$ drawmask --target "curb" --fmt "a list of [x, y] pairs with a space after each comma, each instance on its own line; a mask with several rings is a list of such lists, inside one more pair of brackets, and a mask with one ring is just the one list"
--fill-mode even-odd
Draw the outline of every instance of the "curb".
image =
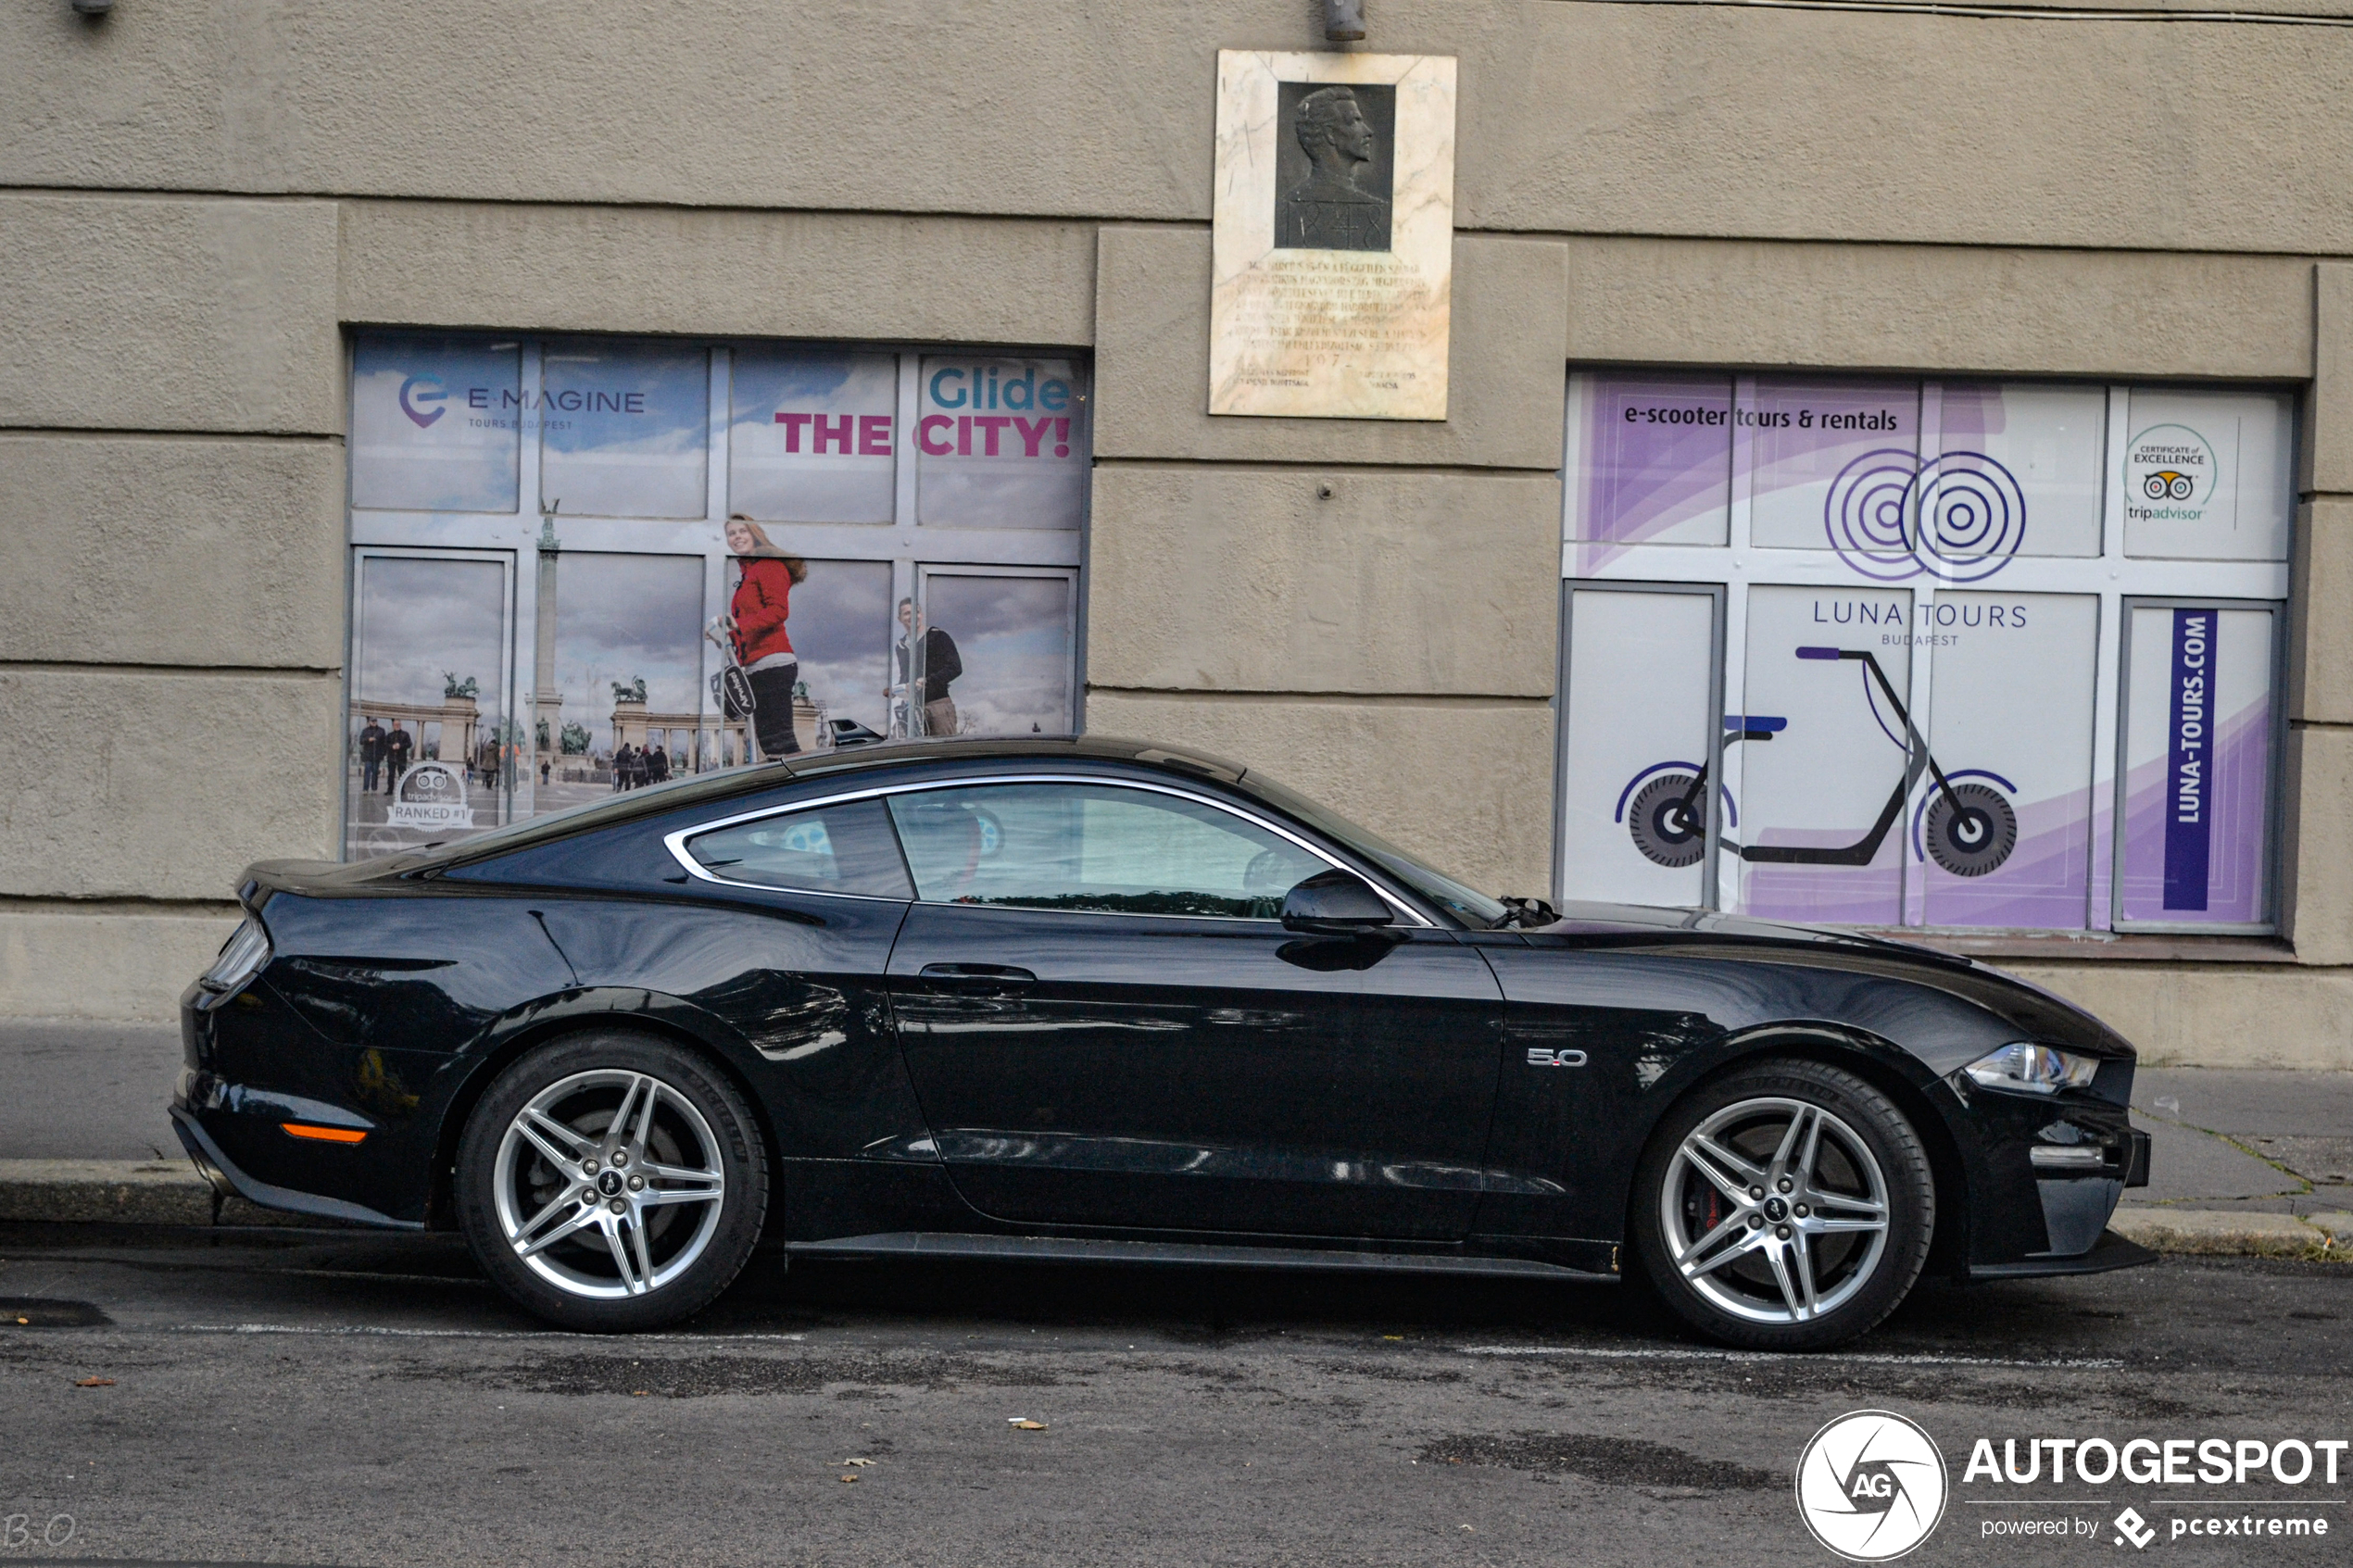
[[2183, 1255], [2260, 1257], [2344, 1261], [2353, 1260], [2353, 1215], [2332, 1213], [2304, 1217], [2272, 1212], [2131, 1207], [2119, 1209], [2109, 1227], [2130, 1240], [2160, 1252]]
[[219, 1198], [188, 1160], [0, 1160], [0, 1222], [131, 1223], [182, 1226], [244, 1225], [284, 1225], [315, 1227], [334, 1222], [260, 1208], [240, 1198]]

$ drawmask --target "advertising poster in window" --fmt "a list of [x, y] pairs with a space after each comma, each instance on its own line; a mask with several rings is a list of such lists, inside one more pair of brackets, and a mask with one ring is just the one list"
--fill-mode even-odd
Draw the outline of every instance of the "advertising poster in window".
[[735, 754], [744, 758], [776, 758], [829, 746], [849, 723], [852, 734], [882, 734], [889, 721], [890, 566], [887, 561], [806, 560], [773, 544], [763, 524], [736, 518], [727, 524], [729, 598], [725, 616], [710, 629], [722, 660], [739, 671], [740, 677], [712, 676], [711, 709], [727, 716]]
[[501, 696], [507, 681], [509, 570], [501, 560], [366, 553], [357, 562], [354, 650], [346, 754], [346, 854], [354, 858], [396, 852], [495, 827], [501, 822], [503, 771], [512, 752]]
[[[2007, 543], [2010, 556], [2096, 557], [2102, 551], [2102, 481], [2108, 396], [2103, 387], [2034, 384], [1944, 383], [1938, 395], [1938, 474], [1960, 493], [1941, 507], [1931, 499], [1928, 509], [1944, 520], [1944, 547], [1957, 558], [1982, 560]], [[2014, 508], [2016, 528], [2007, 525]]]
[[899, 605], [900, 632], [893, 645], [893, 735], [1068, 734], [1073, 726], [1072, 644], [1074, 579], [1069, 575], [989, 574], [931, 568], [924, 573], [922, 601]]
[[[1562, 840], [1566, 881], [1580, 897], [1692, 906], [1704, 901], [1711, 738], [1716, 601], [1714, 595], [1588, 588], [1570, 594], [1563, 786], [1566, 809]], [[1728, 836], [1738, 830], [1729, 795], [1718, 784]]]
[[523, 418], [520, 345], [517, 341], [374, 334], [361, 338], [354, 348], [350, 439], [352, 501], [354, 508], [427, 511], [512, 513], [517, 509], [520, 439]]
[[1919, 782], [1909, 820], [1912, 863], [1919, 869], [1927, 925], [2079, 929], [2089, 913], [2095, 686], [2100, 608], [2095, 596], [1958, 591], [1939, 593], [1926, 608], [1917, 640], [1932, 664], [1932, 717], [1928, 735], [1937, 771]]
[[[1642, 544], [1723, 545], [1728, 536], [1732, 447], [1732, 382], [1726, 376], [1579, 377], [1572, 377], [1567, 478], [1571, 493], [1572, 538], [1600, 546]], [[1589, 546], [1585, 555], [1588, 571], [1614, 552]]]
[[535, 724], [553, 733], [535, 736], [545, 767], [534, 806], [540, 811], [560, 809], [693, 771], [702, 722], [699, 697], [704, 567], [699, 557], [566, 551], [557, 560], [554, 650], [557, 704], [539, 703]]
[[1740, 909], [1768, 917], [1852, 924], [1894, 924], [1900, 922], [1904, 871], [1901, 818], [1909, 797], [1916, 746], [1909, 743], [1904, 695], [1909, 691], [1913, 594], [1902, 588], [1823, 589], [1760, 585], [1748, 594], [1745, 705], [1725, 734], [1726, 748], [1739, 747], [1734, 803], [1741, 827], [1723, 835], [1742, 861]]
[[2245, 925], [2263, 922], [2269, 915], [2268, 842], [2273, 733], [2274, 611], [2265, 608], [2140, 607], [2130, 611], [2118, 909], [2120, 921], [2144, 924]]
[[1074, 362], [1065, 359], [925, 357], [921, 363], [921, 389], [916, 433], [919, 519], [925, 524], [996, 528], [1076, 529], [1083, 520], [1089, 466], [1088, 400]]
[[728, 458], [730, 510], [765, 522], [889, 522], [895, 510], [897, 356], [804, 350], [780, 345], [745, 345], [733, 354], [731, 428]]
[[1862, 576], [1899, 582], [1919, 572], [1913, 551], [1917, 521], [1914, 488], [1919, 473], [1920, 390], [1918, 383], [1785, 381], [1761, 377], [1733, 413], [1746, 447], [1752, 541], [1762, 547], [1838, 550]]
[[2134, 391], [2129, 401], [2131, 433], [2121, 464], [2127, 555], [2150, 558], [2271, 560], [2286, 558], [2293, 500], [2290, 454], [2294, 405], [2284, 395]]
[[705, 516], [710, 361], [708, 350], [642, 342], [573, 341], [549, 344], [544, 354], [543, 388], [535, 402], [541, 428], [541, 504], [572, 515], [670, 519]]

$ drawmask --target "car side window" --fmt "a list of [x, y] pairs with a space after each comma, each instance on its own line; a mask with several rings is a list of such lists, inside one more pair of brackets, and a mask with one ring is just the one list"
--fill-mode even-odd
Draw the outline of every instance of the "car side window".
[[1114, 785], [1022, 784], [903, 793], [887, 797], [920, 897], [931, 901], [1110, 913], [1270, 920], [1277, 917], [1285, 892], [1299, 882], [1328, 868], [1327, 861], [1238, 816], [1186, 798]]
[[773, 887], [905, 900], [914, 894], [886, 810], [879, 799], [869, 799], [771, 816], [693, 836], [686, 841], [686, 849], [705, 871], [723, 880]]

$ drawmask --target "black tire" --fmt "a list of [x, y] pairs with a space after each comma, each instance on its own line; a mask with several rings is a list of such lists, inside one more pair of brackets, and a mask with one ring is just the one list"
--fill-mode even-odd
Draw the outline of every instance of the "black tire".
[[[496, 1285], [527, 1312], [567, 1328], [590, 1332], [638, 1332], [676, 1323], [709, 1305], [736, 1279], [761, 1234], [770, 1193], [766, 1156], [752, 1113], [736, 1089], [702, 1057], [659, 1038], [624, 1030], [604, 1029], [572, 1035], [535, 1048], [506, 1069], [475, 1106], [458, 1146], [454, 1206], [471, 1249]], [[536, 1110], [529, 1132], [517, 1124], [527, 1108]]]
[[1982, 784], [1966, 783], [1952, 786], [1951, 798], [1940, 787], [1931, 797], [1923, 826], [1923, 836], [1930, 857], [1945, 871], [1963, 877], [1983, 876], [2002, 867], [2015, 848], [2019, 834], [2018, 815], [2007, 798], [1998, 791]]
[[1705, 801], [1696, 802], [1697, 809], [1686, 810], [1684, 801], [1692, 795], [1697, 776], [1687, 771], [1671, 771], [1655, 776], [1637, 793], [1627, 812], [1629, 834], [1638, 850], [1648, 859], [1663, 867], [1677, 869], [1697, 864], [1705, 850]]
[[[1855, 1073], [1810, 1060], [1774, 1059], [1749, 1065], [1691, 1091], [1661, 1121], [1637, 1169], [1629, 1226], [1643, 1273], [1662, 1299], [1683, 1320], [1709, 1338], [1739, 1348], [1787, 1351], [1822, 1349], [1850, 1341], [1878, 1324], [1904, 1300], [1927, 1259], [1935, 1223], [1935, 1185], [1926, 1151], [1910, 1122], [1886, 1096]], [[1786, 1140], [1792, 1125], [1817, 1129], [1810, 1172]], [[1726, 1180], [1711, 1179], [1703, 1167], [1711, 1163]], [[1871, 1230], [1874, 1201], [1881, 1217]], [[1689, 1278], [1678, 1257], [1694, 1266]]]

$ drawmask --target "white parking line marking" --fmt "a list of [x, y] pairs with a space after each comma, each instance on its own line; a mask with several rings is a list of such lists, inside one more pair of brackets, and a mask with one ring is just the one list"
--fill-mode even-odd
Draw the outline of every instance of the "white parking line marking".
[[1737, 1361], [1793, 1361], [1883, 1365], [1950, 1366], [2042, 1369], [2115, 1370], [2124, 1365], [2120, 1359], [2100, 1358], [2027, 1360], [1946, 1355], [1779, 1353], [1757, 1351], [1713, 1350], [1684, 1348], [1635, 1348], [1572, 1347], [1455, 1346], [1460, 1354], [1497, 1357], [1559, 1356], [1613, 1360], [1684, 1360]]

